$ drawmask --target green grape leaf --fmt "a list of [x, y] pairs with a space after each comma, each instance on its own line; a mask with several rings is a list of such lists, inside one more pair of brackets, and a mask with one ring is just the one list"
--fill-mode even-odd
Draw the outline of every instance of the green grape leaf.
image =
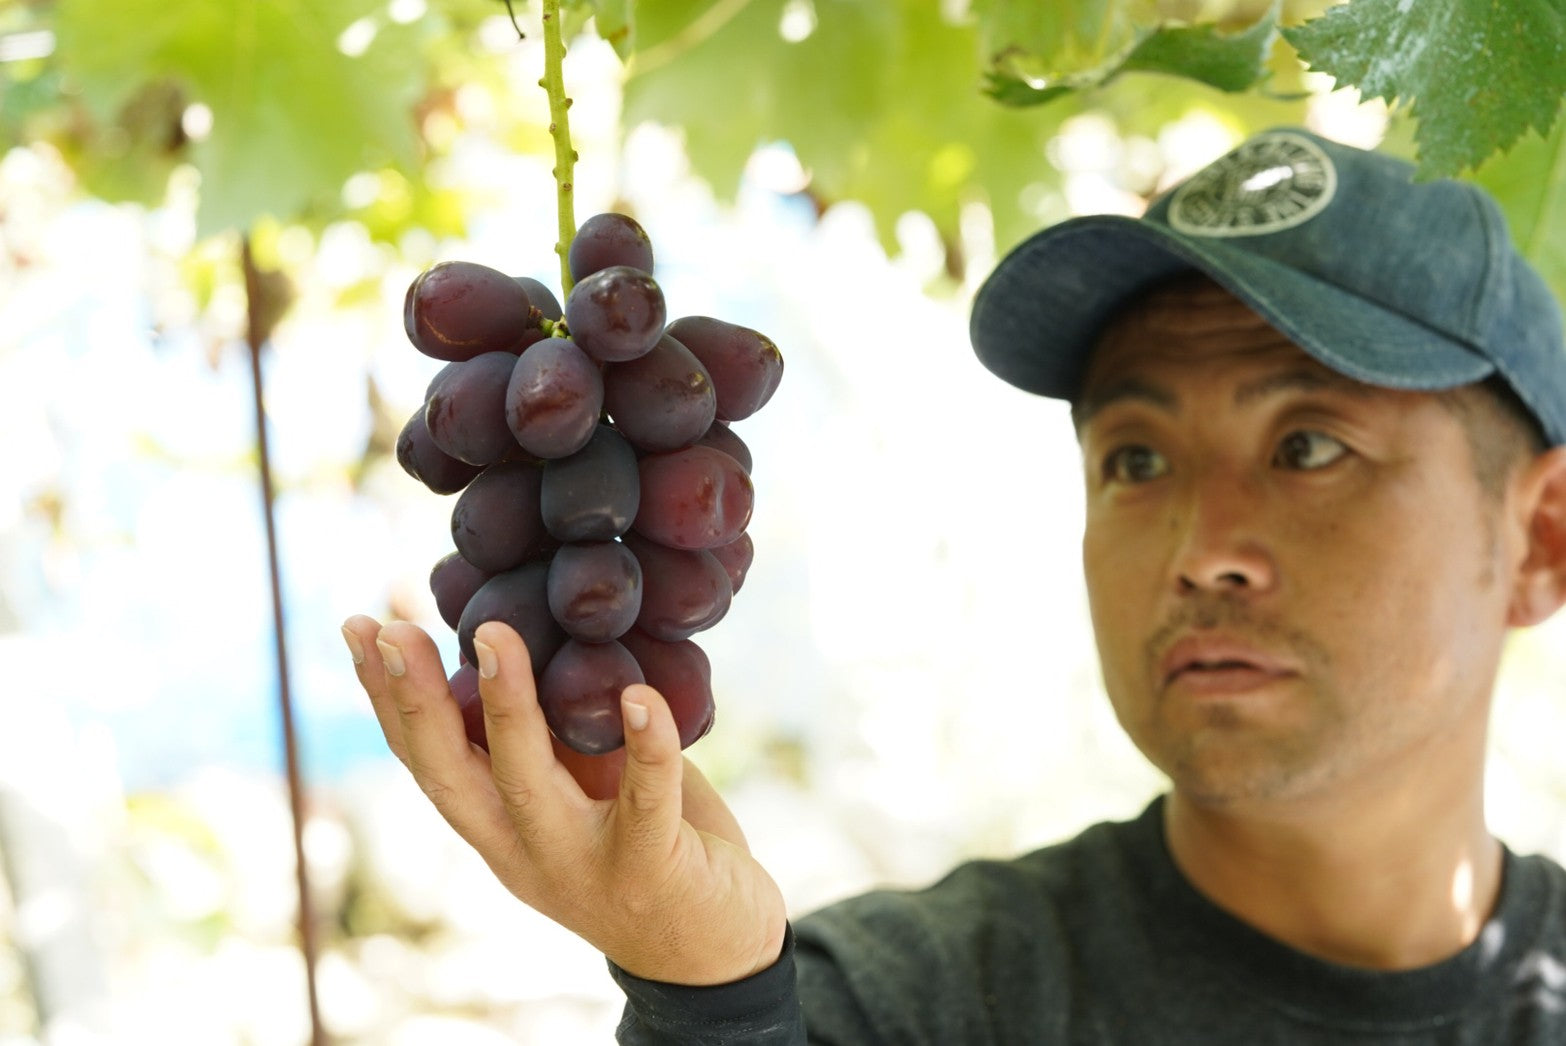
[[629, 58], [635, 47], [634, 16], [635, 0], [586, 0], [584, 6], [592, 8], [595, 27], [598, 35], [612, 46], [623, 62]]
[[1566, 95], [1566, 5], [1558, 0], [1354, 0], [1283, 34], [1313, 70], [1330, 74], [1340, 86], [1355, 86], [1363, 95], [1409, 106], [1417, 124], [1419, 177], [1426, 179], [1454, 175], [1511, 146], [1530, 129], [1547, 135]]
[[998, 66], [986, 72], [986, 91], [993, 99], [1008, 105], [1043, 105], [1071, 90], [1101, 86], [1125, 72], [1152, 72], [1181, 77], [1229, 92], [1245, 91], [1264, 78], [1266, 63], [1277, 33], [1277, 3], [1253, 24], [1233, 33], [1215, 25], [1171, 26], [1139, 31], [1135, 45], [1113, 66], [1069, 75], [1064, 82], [1041, 82], [1020, 78]]
[[1144, 71], [1180, 76], [1230, 92], [1246, 90], [1263, 78], [1266, 62], [1276, 36], [1278, 7], [1275, 3], [1272, 10], [1249, 27], [1232, 33], [1211, 25], [1163, 28], [1147, 36], [1128, 57], [1118, 71]]
[[752, 151], [765, 143], [787, 142], [811, 174], [810, 190], [826, 203], [853, 198], [870, 207], [884, 244], [894, 248], [896, 220], [907, 211], [924, 212], [954, 242], [963, 205], [981, 199], [991, 208], [998, 238], [1009, 242], [1040, 224], [1036, 201], [1048, 196], [1058, 176], [1045, 160], [1044, 147], [1061, 121], [1075, 110], [1066, 105], [1044, 112], [999, 107], [982, 96], [974, 67], [977, 39], [973, 25], [947, 20], [929, 0], [889, 0], [883, 3], [816, 2], [811, 23], [800, 18], [801, 5], [782, 0], [667, 0], [637, 8], [638, 48], [629, 65], [624, 114], [627, 128], [649, 121], [679, 128], [694, 167], [722, 196], [733, 197]]
[[1566, 306], [1566, 239], [1560, 232], [1566, 229], [1566, 120], [1558, 121], [1548, 137], [1529, 132], [1507, 152], [1484, 163], [1471, 177], [1490, 192], [1501, 205], [1520, 251], [1540, 271], [1560, 301]]
[[1161, 21], [1153, 0], [983, 0], [974, 4], [980, 28], [980, 46], [993, 78], [1017, 81], [1041, 89], [1056, 85], [1083, 86], [1101, 84]]
[[83, 0], [60, 0], [57, 25], [63, 71], [95, 113], [106, 120], [145, 82], [168, 80], [180, 85], [190, 102], [204, 104], [211, 113], [211, 133], [191, 146], [190, 154], [201, 176], [197, 234], [203, 237], [226, 230], [247, 228], [265, 214], [285, 220], [340, 213], [342, 184], [353, 173], [386, 165], [409, 167], [416, 156], [412, 106], [421, 95], [423, 70], [416, 27], [391, 22], [378, 0], [244, 0], [220, 5], [203, 0], [117, 0], [112, 5]]

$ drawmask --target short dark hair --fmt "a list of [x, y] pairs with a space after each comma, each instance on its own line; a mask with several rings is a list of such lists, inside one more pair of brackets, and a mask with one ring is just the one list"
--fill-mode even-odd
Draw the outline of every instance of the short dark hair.
[[1471, 450], [1475, 474], [1483, 491], [1498, 500], [1504, 491], [1506, 480], [1517, 463], [1545, 452], [1550, 446], [1539, 422], [1504, 378], [1496, 373], [1483, 381], [1438, 392], [1437, 399], [1452, 412], [1463, 427]]

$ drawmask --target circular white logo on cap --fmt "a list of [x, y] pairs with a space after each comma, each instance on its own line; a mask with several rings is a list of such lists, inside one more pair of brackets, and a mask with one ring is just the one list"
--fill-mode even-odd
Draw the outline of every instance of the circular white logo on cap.
[[1191, 177], [1173, 196], [1168, 211], [1169, 225], [1180, 232], [1204, 237], [1231, 237], [1261, 235], [1292, 228], [1314, 217], [1330, 203], [1337, 186], [1336, 169], [1324, 151], [1311, 139], [1290, 132], [1273, 132], [1252, 138]]

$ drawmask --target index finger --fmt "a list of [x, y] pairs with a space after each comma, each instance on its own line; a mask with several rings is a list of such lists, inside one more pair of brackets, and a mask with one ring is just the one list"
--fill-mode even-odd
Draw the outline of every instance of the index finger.
[[474, 635], [491, 775], [496, 789], [511, 814], [522, 841], [531, 848], [557, 848], [583, 832], [582, 814], [594, 805], [570, 773], [556, 758], [552, 736], [538, 702], [531, 659], [525, 643], [514, 629], [501, 622], [487, 622], [479, 626]]

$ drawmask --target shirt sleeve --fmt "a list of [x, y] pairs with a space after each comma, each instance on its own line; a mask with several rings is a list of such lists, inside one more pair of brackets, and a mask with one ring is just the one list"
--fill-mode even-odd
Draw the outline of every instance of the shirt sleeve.
[[726, 1046], [739, 1042], [752, 1046], [806, 1046], [807, 1040], [797, 987], [794, 931], [789, 925], [779, 959], [771, 967], [742, 980], [721, 985], [697, 987], [668, 984], [636, 977], [610, 961], [610, 974], [627, 996], [627, 1005], [617, 1030], [616, 1041], [624, 1046]]

